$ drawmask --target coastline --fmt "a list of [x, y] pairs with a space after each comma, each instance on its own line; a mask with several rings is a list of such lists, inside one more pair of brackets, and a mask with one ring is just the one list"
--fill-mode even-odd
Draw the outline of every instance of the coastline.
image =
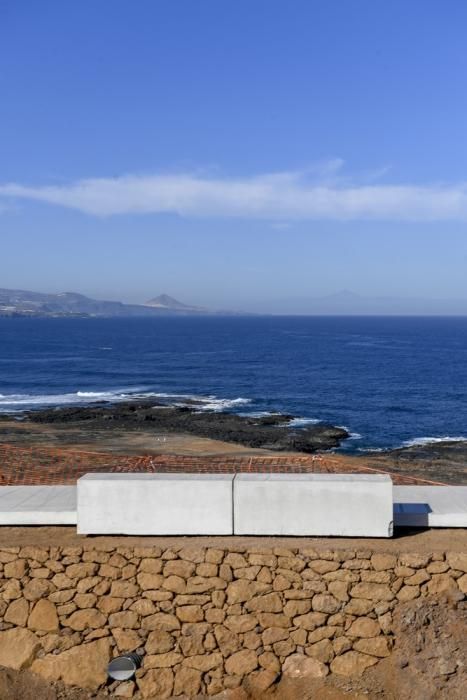
[[336, 469], [348, 470], [366, 468], [389, 472], [398, 477], [415, 478], [450, 484], [467, 485], [467, 441], [440, 442], [420, 444], [379, 452], [363, 452], [352, 454], [335, 451], [350, 437], [348, 432], [338, 427], [320, 424], [301, 427], [293, 427], [292, 415], [277, 414], [261, 417], [243, 416], [234, 413], [199, 411], [195, 401], [191, 407], [168, 406], [145, 400], [115, 404], [102, 402], [81, 406], [39, 409], [14, 415], [6, 414], [0, 415], [0, 446], [35, 450], [45, 448], [76, 452], [136, 456], [175, 456], [212, 459], [227, 458], [291, 457], [291, 461], [304, 455], [331, 456]]

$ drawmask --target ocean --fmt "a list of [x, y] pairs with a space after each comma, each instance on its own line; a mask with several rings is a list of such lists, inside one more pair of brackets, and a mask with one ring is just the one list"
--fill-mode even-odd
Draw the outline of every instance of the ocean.
[[54, 319], [0, 318], [0, 412], [8, 413], [44, 407], [83, 404], [98, 400], [118, 401], [141, 397], [163, 397], [166, 402], [181, 404], [189, 398], [200, 397], [202, 410], [228, 410], [244, 414], [291, 413], [297, 426], [323, 421], [346, 427], [352, 435], [342, 449], [349, 451], [381, 450], [430, 440], [467, 439], [467, 318], [411, 317], [221, 317], [215, 316], [142, 319]]

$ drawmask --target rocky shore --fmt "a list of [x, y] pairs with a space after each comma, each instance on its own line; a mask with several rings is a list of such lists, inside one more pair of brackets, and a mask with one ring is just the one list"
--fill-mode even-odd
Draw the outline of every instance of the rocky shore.
[[101, 403], [83, 407], [69, 407], [39, 410], [21, 414], [22, 419], [35, 424], [46, 424], [52, 426], [72, 426], [84, 431], [93, 430], [157, 431], [169, 434], [186, 434], [243, 445], [247, 447], [278, 451], [296, 451], [309, 453], [338, 447], [350, 435], [345, 429], [327, 424], [319, 424], [302, 427], [295, 427], [290, 424], [293, 416], [280, 414], [257, 417], [242, 416], [237, 414], [201, 411], [195, 401], [192, 406], [168, 406], [163, 404], [145, 400], [113, 404]]

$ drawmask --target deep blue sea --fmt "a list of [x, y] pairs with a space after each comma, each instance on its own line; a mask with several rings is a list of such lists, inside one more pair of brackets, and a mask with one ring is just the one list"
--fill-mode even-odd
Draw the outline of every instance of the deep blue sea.
[[189, 317], [145, 319], [0, 319], [0, 413], [47, 406], [81, 404], [103, 399], [126, 400], [134, 396], [163, 396], [169, 401], [182, 404], [186, 397], [203, 397], [203, 410], [231, 410], [242, 413], [288, 412], [298, 417], [297, 425], [323, 421], [347, 427], [352, 434], [344, 450], [385, 449], [413, 441], [467, 437], [467, 318], [331, 317]]

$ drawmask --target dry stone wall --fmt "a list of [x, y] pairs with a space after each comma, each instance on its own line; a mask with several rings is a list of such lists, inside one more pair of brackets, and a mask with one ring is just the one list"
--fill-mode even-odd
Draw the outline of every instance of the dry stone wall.
[[[282, 676], [358, 675], [392, 652], [392, 612], [398, 603], [423, 596], [445, 594], [461, 600], [467, 593], [467, 553], [385, 554], [363, 550], [331, 550], [243, 547], [220, 548], [187, 546], [181, 548], [102, 546], [95, 550], [78, 547], [13, 547], [0, 549], [0, 665], [18, 669], [28, 668], [45, 678], [95, 690], [105, 687], [117, 697], [160, 698], [181, 695], [190, 697], [202, 692], [212, 695], [241, 686], [266, 690]], [[133, 681], [108, 684], [106, 670], [110, 658], [136, 650], [144, 659]]]

